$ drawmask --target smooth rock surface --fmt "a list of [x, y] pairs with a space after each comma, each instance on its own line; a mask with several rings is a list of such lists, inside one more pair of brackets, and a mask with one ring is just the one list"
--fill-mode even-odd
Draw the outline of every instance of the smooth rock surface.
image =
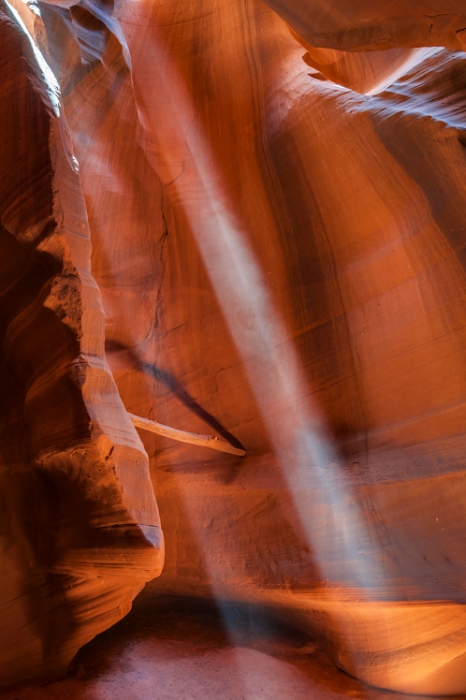
[[464, 48], [466, 36], [465, 7], [461, 0], [421, 0], [408, 4], [401, 0], [356, 0], [350, 4], [342, 0], [264, 0], [278, 13], [312, 46], [354, 51], [376, 51], [403, 46], [408, 47], [443, 46], [451, 50], [460, 50]]
[[2, 700], [95, 700], [214, 700], [224, 698], [231, 700], [348, 700], [408, 700], [409, 696], [373, 689], [337, 670], [318, 644], [305, 635], [280, 624], [263, 610], [255, 610], [249, 606], [222, 606], [219, 611], [203, 602], [201, 606], [185, 600], [160, 598], [149, 605], [136, 601], [134, 610], [120, 623], [84, 647], [75, 660], [65, 678], [43, 686], [30, 686], [2, 694]]
[[[59, 287], [46, 304], [55, 326], [29, 344], [20, 337], [14, 353], [31, 408], [10, 377], [8, 415], [16, 417], [5, 438], [7, 459], [30, 443], [27, 465], [43, 453], [80, 484], [91, 468], [102, 474], [92, 492], [89, 527], [73, 494], [66, 498], [76, 526], [60, 540], [49, 570], [96, 574], [90, 621], [71, 614], [80, 643], [127, 610], [132, 595], [161, 568], [161, 545], [149, 546], [146, 536], [159, 521], [147, 473], [147, 458], [125, 411], [189, 432], [213, 432], [248, 453], [244, 460], [142, 434], [167, 545], [165, 569], [147, 592], [265, 604], [305, 633], [319, 637], [338, 667], [372, 685], [402, 692], [437, 694], [466, 693], [465, 523], [464, 430], [466, 384], [465, 353], [465, 54], [460, 51], [466, 18], [460, 2], [370, 3], [308, 2], [121, 0], [115, 6], [96, 3], [39, 3], [40, 17], [25, 5], [16, 5], [61, 87], [60, 118], [53, 117], [49, 99], [43, 125], [15, 115], [7, 142], [24, 143], [21, 118], [31, 129], [28, 157], [42, 158], [37, 166], [45, 185], [29, 164], [25, 185], [4, 173], [1, 181], [29, 202], [33, 224], [20, 222], [29, 206], [6, 207], [1, 222], [10, 234], [40, 236], [57, 186], [70, 230], [84, 222], [84, 234], [69, 255], [87, 282], [61, 292], [65, 256], [43, 248], [53, 258], [26, 257], [11, 240], [5, 250], [34, 299], [51, 278]], [[88, 380], [55, 386], [48, 377], [67, 377], [81, 356], [89, 359]], [[11, 506], [13, 514], [29, 513], [33, 524], [56, 510], [47, 501], [39, 513], [22, 504]], [[101, 517], [117, 541], [90, 548]], [[83, 308], [88, 330], [75, 327], [63, 297]], [[8, 564], [8, 571], [22, 570], [29, 554], [18, 531], [14, 539], [21, 565]], [[34, 315], [10, 329], [33, 334], [44, 322]], [[65, 141], [79, 163], [79, 178], [70, 159], [56, 156]], [[42, 344], [52, 372], [28, 356]], [[28, 675], [52, 665], [49, 646]], [[61, 124], [53, 149], [40, 130]], [[24, 68], [19, 47], [3, 73]], [[5, 110], [14, 98], [16, 79], [6, 79]], [[28, 569], [27, 582], [44, 573], [42, 560]], [[45, 88], [35, 67], [25, 74], [37, 76], [30, 95]], [[76, 593], [77, 608], [89, 599], [85, 584]], [[20, 614], [6, 604], [10, 630]], [[94, 621], [108, 609], [112, 611], [100, 627]], [[112, 525], [123, 525], [123, 547]], [[28, 650], [26, 642], [18, 638], [12, 649]], [[38, 372], [37, 393], [27, 372]], [[96, 504], [107, 486], [103, 513]], [[8, 18], [8, 36], [20, 37]], [[127, 525], [139, 544], [131, 546]]]

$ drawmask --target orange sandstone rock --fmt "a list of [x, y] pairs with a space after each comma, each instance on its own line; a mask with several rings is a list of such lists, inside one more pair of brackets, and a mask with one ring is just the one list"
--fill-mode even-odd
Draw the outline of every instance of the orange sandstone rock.
[[350, 4], [343, 0], [265, 0], [267, 4], [285, 19], [303, 39], [313, 46], [347, 51], [376, 51], [401, 47], [443, 46], [451, 50], [461, 50], [464, 46], [466, 23], [466, 14], [464, 4], [459, 0], [423, 0], [408, 5], [402, 0], [393, 0], [389, 2], [385, 0], [358, 0]]
[[1, 495], [0, 684], [7, 685], [30, 679], [47, 678], [62, 672], [81, 645], [125, 615], [143, 584], [161, 571], [163, 546], [157, 510], [148, 476], [147, 457], [124, 408], [104, 356], [104, 319], [100, 294], [91, 274], [89, 228], [78, 172], [57, 95], [41, 70], [12, 10], [6, 7], [0, 13], [1, 59], [0, 122], [3, 134], [0, 165], [1, 315]]
[[[244, 460], [142, 433], [167, 544], [165, 569], [150, 591], [262, 603], [323, 641], [339, 667], [373, 685], [407, 693], [465, 693], [466, 612], [464, 606], [464, 372], [466, 279], [464, 269], [464, 55], [430, 47], [460, 49], [465, 10], [460, 2], [378, 3], [298, 2], [125, 0], [111, 5], [40, 3], [41, 16], [17, 6], [61, 87], [60, 118], [45, 97], [35, 109], [18, 106], [10, 129], [35, 165], [3, 171], [1, 181], [15, 203], [30, 187], [33, 194], [15, 212], [32, 220], [16, 221], [7, 202], [2, 220], [15, 270], [14, 304], [1, 301], [19, 350], [6, 351], [10, 384], [5, 454], [28, 466], [29, 488], [44, 494], [39, 506], [15, 480], [12, 511], [19, 524], [14, 539], [22, 581], [45, 575], [76, 577], [72, 593], [40, 588], [44, 607], [74, 601], [53, 618], [67, 624], [68, 653], [123, 612], [139, 586], [160, 571], [160, 546], [148, 543], [147, 527], [158, 523], [143, 450], [125, 411], [189, 432], [212, 433], [248, 453]], [[4, 76], [23, 70], [30, 101], [45, 90], [36, 65], [24, 68], [25, 43], [8, 15], [5, 26], [18, 47]], [[46, 628], [37, 623], [29, 638], [15, 640], [15, 655], [42, 639]], [[31, 668], [30, 676], [54, 667], [50, 644]], [[53, 547], [27, 533], [42, 521], [56, 537]], [[5, 105], [15, 99], [17, 80], [6, 78]], [[41, 553], [31, 565], [27, 547]], [[71, 149], [79, 165], [79, 176], [72, 168]], [[45, 122], [27, 121], [37, 111]], [[98, 529], [104, 544], [93, 547]]]

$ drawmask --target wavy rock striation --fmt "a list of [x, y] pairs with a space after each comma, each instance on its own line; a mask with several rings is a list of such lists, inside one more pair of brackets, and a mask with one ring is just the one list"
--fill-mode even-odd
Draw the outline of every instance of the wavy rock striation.
[[[464, 265], [465, 71], [463, 2], [424, 0], [408, 8], [401, 2], [307, 2], [122, 0], [114, 6], [87, 1], [79, 3], [39, 3], [39, 11], [16, 5], [61, 86], [60, 118], [56, 117], [26, 43], [7, 10], [2, 27], [11, 42], [2, 97], [16, 149], [0, 176], [5, 193], [2, 220], [5, 246], [4, 362], [6, 385], [5, 485], [11, 517], [5, 526], [13, 563], [10, 599], [31, 590], [3, 608], [13, 622], [17, 605], [29, 623], [11, 647], [17, 657], [36, 648], [30, 676], [54, 669], [51, 640], [56, 631], [35, 618], [63, 621], [59, 669], [78, 645], [122, 615], [140, 586], [161, 569], [156, 510], [146, 472], [145, 454], [124, 410], [190, 432], [214, 432], [248, 454], [245, 460], [144, 435], [167, 544], [165, 569], [150, 591], [266, 604], [301, 628], [322, 638], [337, 665], [370, 684], [402, 692], [437, 694], [466, 693], [464, 466], [466, 279]], [[79, 164], [79, 176], [72, 167], [71, 150]]]
[[145, 582], [161, 571], [163, 549], [157, 510], [148, 477], [147, 458], [123, 406], [104, 357], [104, 318], [99, 291], [90, 273], [90, 245], [88, 221], [75, 160], [66, 142], [66, 127], [50, 74], [43, 73], [12, 8], [2, 6], [0, 15], [1, 57], [0, 119], [3, 141], [0, 161], [1, 337], [2, 418], [1, 423], [1, 575], [0, 684], [7, 685], [30, 679], [45, 679], [63, 672], [80, 646], [122, 617]]

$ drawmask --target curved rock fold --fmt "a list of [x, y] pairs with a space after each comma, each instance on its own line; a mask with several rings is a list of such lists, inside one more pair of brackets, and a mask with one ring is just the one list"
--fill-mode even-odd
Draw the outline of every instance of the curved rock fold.
[[[0, 684], [4, 685], [61, 674], [80, 645], [122, 617], [146, 582], [153, 596], [164, 593], [260, 604], [322, 641], [336, 665], [370, 685], [401, 692], [436, 695], [466, 693], [465, 528], [465, 232], [465, 8], [459, 0], [406, 3], [278, 0], [195, 0], [138, 0], [19, 3], [0, 5], [0, 122], [2, 129], [0, 168], [0, 303], [2, 406], [0, 543], [2, 556]], [[138, 437], [129, 414], [191, 433], [217, 435], [236, 454], [219, 454], [145, 433]], [[167, 546], [165, 562], [158, 506]], [[47, 86], [47, 69], [60, 89]]]

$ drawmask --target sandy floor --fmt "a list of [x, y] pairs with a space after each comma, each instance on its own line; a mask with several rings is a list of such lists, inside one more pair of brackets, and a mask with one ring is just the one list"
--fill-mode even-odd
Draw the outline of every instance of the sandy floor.
[[141, 598], [127, 618], [83, 648], [64, 679], [49, 684], [12, 690], [1, 695], [2, 700], [341, 700], [351, 698], [374, 700], [403, 700], [406, 696], [371, 689], [342, 673], [333, 666], [319, 646], [297, 632], [287, 629], [264, 615], [233, 606], [223, 609], [221, 616], [211, 605], [194, 609], [190, 603], [175, 599], [152, 600]]

